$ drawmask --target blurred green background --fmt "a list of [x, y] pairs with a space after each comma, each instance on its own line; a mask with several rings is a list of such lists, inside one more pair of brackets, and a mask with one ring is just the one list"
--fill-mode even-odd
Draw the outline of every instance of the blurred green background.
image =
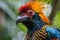
[[[29, 1], [30, 0], [0, 0], [0, 40], [25, 40], [23, 39], [26, 34], [27, 30], [26, 26], [21, 23], [20, 22], [17, 26], [16, 23], [16, 19], [18, 15], [18, 10], [21, 5]], [[60, 4], [60, 0], [58, 0], [59, 2], [58, 3], [56, 2], [54, 3], [57, 3], [57, 8], [54, 10], [56, 10], [54, 15], [55, 15], [51, 23], [51, 25], [60, 29]], [[49, 5], [50, 3], [53, 8], [54, 2], [55, 0], [51, 0], [48, 2]], [[42, 1], [46, 1], [48, 0], [44, 0]], [[48, 16], [51, 17], [53, 16]], [[52, 13], [51, 15], [53, 15]]]

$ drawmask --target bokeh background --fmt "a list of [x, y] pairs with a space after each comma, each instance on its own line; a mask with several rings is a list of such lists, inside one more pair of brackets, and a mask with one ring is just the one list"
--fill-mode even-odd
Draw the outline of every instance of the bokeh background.
[[[17, 26], [16, 23], [16, 19], [18, 15], [18, 10], [21, 5], [29, 1], [30, 0], [0, 0], [0, 40], [24, 40], [24, 36], [25, 36], [27, 31], [28, 31], [26, 27], [26, 26], [21, 23], [20, 22]], [[51, 23], [52, 26], [57, 28], [60, 29], [60, 0], [51, 0], [46, 4], [50, 4], [52, 7], [51, 13], [49, 17], [48, 18], [50, 19]], [[43, 1], [48, 1], [46, 0], [40, 0]]]

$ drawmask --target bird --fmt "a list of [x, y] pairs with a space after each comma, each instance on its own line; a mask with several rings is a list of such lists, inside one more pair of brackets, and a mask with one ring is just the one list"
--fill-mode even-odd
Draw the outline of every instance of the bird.
[[42, 11], [43, 8], [44, 10], [44, 6], [41, 6], [45, 4], [44, 3], [36, 1], [29, 1], [28, 3], [24, 4], [20, 7], [18, 11], [19, 15], [16, 20], [16, 24], [20, 23], [21, 21], [25, 26], [26, 24], [26, 26], [28, 30], [26, 35], [25, 40], [60, 40], [60, 31], [56, 28], [50, 27], [50, 20], [46, 17]]

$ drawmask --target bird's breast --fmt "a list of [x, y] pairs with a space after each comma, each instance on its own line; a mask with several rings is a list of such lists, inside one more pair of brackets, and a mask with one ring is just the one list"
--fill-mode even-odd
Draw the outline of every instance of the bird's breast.
[[46, 40], [47, 36], [48, 38], [48, 33], [47, 35], [45, 28], [46, 30], [46, 27], [42, 27], [41, 29], [34, 31], [32, 35], [27, 34], [26, 37], [26, 39], [24, 40]]

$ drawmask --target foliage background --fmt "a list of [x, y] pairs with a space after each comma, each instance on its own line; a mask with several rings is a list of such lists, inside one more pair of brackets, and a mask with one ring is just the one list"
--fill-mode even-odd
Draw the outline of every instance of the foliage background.
[[[21, 5], [29, 1], [27, 0], [0, 0], [0, 40], [25, 40], [23, 39], [27, 31], [27, 30], [26, 26], [21, 23], [20, 22], [17, 26], [16, 23], [16, 19], [18, 15], [18, 10]], [[51, 25], [60, 29], [60, 5], [59, 5], [56, 11], [56, 15], [55, 15]], [[52, 8], [55, 0], [51, 0], [47, 3], [50, 4], [52, 5]], [[42, 1], [46, 1], [48, 0], [44, 0]]]

